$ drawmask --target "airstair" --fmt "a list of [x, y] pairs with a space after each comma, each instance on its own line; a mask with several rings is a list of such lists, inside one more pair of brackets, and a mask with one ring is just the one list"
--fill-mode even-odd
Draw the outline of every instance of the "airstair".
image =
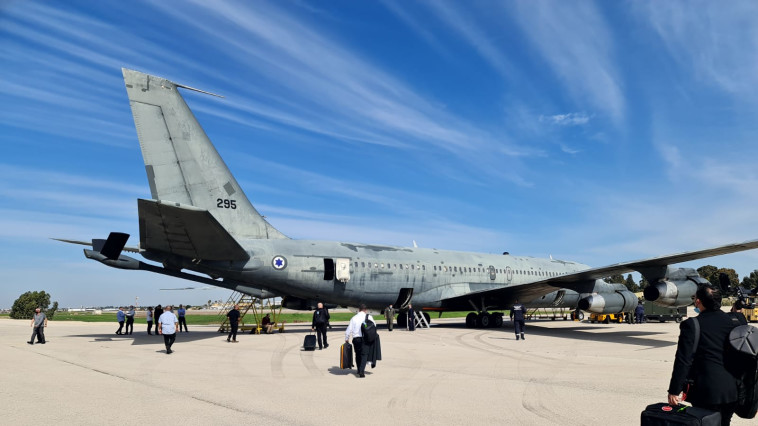
[[[280, 304], [278, 307], [273, 303], [273, 299], [259, 299], [244, 293], [234, 291], [225, 303], [218, 316], [220, 324], [218, 333], [228, 333], [230, 330], [229, 320], [226, 315], [235, 305], [239, 305], [240, 317], [240, 323], [238, 331], [259, 334], [262, 332], [262, 321], [266, 311], [269, 311], [271, 322], [275, 328], [284, 333], [284, 323], [279, 321], [282, 308]], [[245, 318], [247, 314], [252, 314], [252, 321], [246, 323]]]
[[420, 312], [416, 310], [413, 311], [414, 315], [414, 323], [416, 328], [426, 328], [426, 329], [430, 328], [430, 326], [422, 312]]

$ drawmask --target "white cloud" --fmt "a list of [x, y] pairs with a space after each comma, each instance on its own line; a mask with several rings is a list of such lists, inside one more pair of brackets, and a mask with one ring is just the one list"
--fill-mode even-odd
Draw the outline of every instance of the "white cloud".
[[553, 71], [563, 82], [566, 91], [571, 94], [578, 106], [589, 106], [606, 114], [619, 125], [624, 121], [626, 102], [622, 89], [621, 77], [616, 69], [614, 58], [615, 52], [613, 40], [613, 33], [598, 9], [590, 2], [562, 2], [529, 0], [517, 2], [515, 9], [518, 23]]
[[670, 1], [664, 2], [652, 1], [632, 3], [638, 16], [652, 26], [664, 44], [670, 55], [680, 63], [682, 73], [693, 73], [695, 78], [717, 87], [737, 97], [754, 102], [758, 86], [758, 3], [751, 1], [740, 1], [736, 0], [724, 3], [707, 1], [681, 2]]
[[591, 117], [584, 113], [568, 113], [566, 114], [560, 114], [549, 116], [540, 116], [540, 121], [547, 122], [557, 125], [566, 126], [577, 126], [587, 124], [590, 120]]

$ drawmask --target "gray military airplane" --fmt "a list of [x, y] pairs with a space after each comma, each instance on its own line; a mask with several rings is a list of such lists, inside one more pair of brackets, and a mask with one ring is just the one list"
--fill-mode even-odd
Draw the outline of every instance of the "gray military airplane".
[[[130, 235], [114, 232], [105, 240], [65, 241], [93, 246], [83, 251], [86, 257], [116, 268], [149, 271], [239, 291], [258, 297], [282, 296], [286, 308], [311, 309], [318, 301], [350, 307], [365, 303], [369, 308], [380, 310], [391, 303], [402, 310], [411, 302], [429, 318], [428, 312], [472, 310], [465, 320], [468, 327], [500, 327], [504, 314], [494, 311], [507, 309], [517, 298], [528, 308], [557, 307], [600, 313], [631, 312], [639, 300], [621, 284], [608, 284], [601, 278], [636, 271], [641, 273], [651, 285], [644, 290], [644, 297], [665, 306], [684, 306], [692, 303], [697, 284], [706, 282], [693, 268], [672, 268], [671, 264], [758, 248], [758, 240], [616, 264], [597, 268], [569, 261], [516, 256], [364, 244], [290, 239], [266, 221], [249, 201], [177, 89], [198, 90], [137, 71], [122, 69], [149, 183], [151, 199], [138, 199], [139, 247], [125, 247]], [[160, 266], [124, 256], [123, 251], [135, 252]], [[405, 315], [399, 315], [399, 326], [404, 326]]]

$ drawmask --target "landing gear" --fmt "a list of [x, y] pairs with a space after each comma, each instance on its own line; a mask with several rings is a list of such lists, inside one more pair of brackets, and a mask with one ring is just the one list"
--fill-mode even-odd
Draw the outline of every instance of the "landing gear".
[[466, 328], [501, 328], [503, 325], [503, 313], [495, 312], [497, 313], [491, 313], [483, 312], [479, 313], [471, 312], [466, 316]]
[[477, 325], [477, 314], [473, 312], [470, 312], [466, 317], [466, 327], [469, 328], [475, 328]]
[[493, 316], [492, 326], [494, 328], [502, 328], [503, 324], [503, 314], [501, 313], [495, 313], [491, 315]]
[[492, 318], [490, 314], [486, 313], [483, 312], [478, 315], [477, 320], [477, 326], [480, 328], [489, 328], [491, 325]]
[[427, 324], [431, 324], [431, 322], [430, 315], [428, 313], [424, 312], [422, 312], [422, 316], [423, 315], [425, 319]]

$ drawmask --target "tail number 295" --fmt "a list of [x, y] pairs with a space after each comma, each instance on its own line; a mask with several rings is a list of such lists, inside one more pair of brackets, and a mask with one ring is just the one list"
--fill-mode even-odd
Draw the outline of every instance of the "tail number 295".
[[236, 204], [236, 200], [223, 199], [219, 198], [218, 200], [217, 198], [217, 208], [235, 209], [237, 208]]

